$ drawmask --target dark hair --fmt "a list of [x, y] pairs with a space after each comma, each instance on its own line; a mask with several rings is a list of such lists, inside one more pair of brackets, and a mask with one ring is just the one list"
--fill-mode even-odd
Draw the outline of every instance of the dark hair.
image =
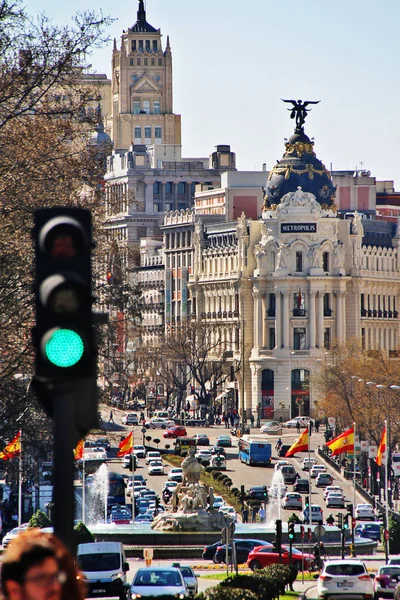
[[5, 555], [2, 563], [1, 574], [1, 585], [5, 593], [5, 581], [12, 580], [22, 583], [27, 572], [34, 566], [39, 565], [48, 558], [53, 558], [56, 560], [55, 552], [49, 545], [35, 543], [35, 545], [22, 543], [17, 549], [15, 544], [10, 548], [11, 552]]

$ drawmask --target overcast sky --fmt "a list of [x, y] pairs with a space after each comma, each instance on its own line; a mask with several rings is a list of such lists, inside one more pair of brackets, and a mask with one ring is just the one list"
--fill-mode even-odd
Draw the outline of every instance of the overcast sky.
[[[311, 111], [306, 123], [306, 133], [315, 139], [315, 152], [329, 169], [367, 169], [378, 179], [395, 179], [396, 188], [400, 188], [399, 143], [399, 51], [400, 43], [399, 26], [400, 6], [397, 0], [298, 0], [253, 0], [146, 0], [147, 21], [162, 32], [164, 47], [169, 33], [173, 58], [174, 112], [182, 115], [183, 156], [208, 156], [216, 144], [230, 144], [237, 157], [237, 165], [240, 170], [260, 170], [264, 161], [270, 169], [284, 152], [284, 138], [290, 136], [294, 127], [282, 98], [322, 101]], [[86, 8], [97, 10], [117, 19], [109, 30], [110, 37], [119, 39], [122, 31], [136, 23], [137, 0], [119, 0], [115, 4], [105, 0], [69, 0], [63, 3], [52, 0], [28, 0], [24, 3], [29, 14], [35, 15], [43, 11], [57, 23], [67, 24], [73, 14]], [[109, 45], [89, 58], [96, 72], [110, 74], [112, 40]]]

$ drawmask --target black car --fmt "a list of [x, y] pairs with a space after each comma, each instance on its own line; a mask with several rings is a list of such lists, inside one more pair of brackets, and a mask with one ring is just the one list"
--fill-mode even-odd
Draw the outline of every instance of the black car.
[[222, 545], [222, 540], [219, 540], [219, 541], [207, 546], [205, 546], [202, 554], [202, 558], [206, 560], [212, 560], [218, 547]]
[[294, 484], [293, 487], [293, 491], [296, 492], [305, 493], [309, 493], [309, 480], [307, 479], [298, 478]]
[[291, 445], [289, 445], [283, 444], [278, 451], [278, 456], [281, 457], [285, 457], [285, 456], [287, 452], [291, 447]]
[[265, 486], [252, 486], [247, 493], [248, 498], [256, 500], [265, 501], [267, 500], [268, 494]]
[[224, 456], [225, 458], [226, 456], [226, 451], [224, 447], [216, 446], [212, 446], [210, 449], [211, 454], [215, 455], [219, 454]]
[[101, 438], [97, 439], [97, 446], [99, 447], [103, 447], [107, 452], [111, 450], [111, 445], [108, 439], [106, 438]]
[[[237, 563], [240, 564], [244, 563], [247, 561], [249, 553], [257, 546], [267, 546], [273, 548], [273, 544], [269, 542], [262, 540], [252, 539], [246, 540], [241, 539], [235, 540]], [[226, 563], [226, 545], [222, 545], [217, 547], [215, 554], [213, 558], [213, 562], [217, 564], [220, 563]], [[231, 561], [232, 555], [232, 546], [228, 544], [228, 561]]]

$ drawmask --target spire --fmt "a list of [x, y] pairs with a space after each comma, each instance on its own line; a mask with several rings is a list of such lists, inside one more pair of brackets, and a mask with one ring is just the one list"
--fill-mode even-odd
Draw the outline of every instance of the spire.
[[167, 35], [167, 40], [166, 49], [170, 49], [170, 42], [169, 35]]
[[114, 37], [113, 46], [113, 50], [116, 51], [117, 49], [116, 37], [115, 39]]
[[137, 18], [138, 22], [145, 22], [146, 20], [146, 12], [144, 6], [144, 0], [139, 0], [139, 8], [137, 14]]

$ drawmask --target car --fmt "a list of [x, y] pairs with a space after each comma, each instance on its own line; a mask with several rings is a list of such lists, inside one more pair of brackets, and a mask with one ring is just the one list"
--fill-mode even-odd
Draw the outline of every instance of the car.
[[193, 438], [196, 439], [197, 446], [201, 446], [200, 445], [204, 446], [208, 446], [210, 445], [210, 441], [208, 436], [204, 433], [197, 433], [193, 435]]
[[247, 494], [251, 500], [254, 500], [267, 501], [268, 497], [268, 493], [267, 488], [266, 486], [253, 486], [248, 490]]
[[168, 429], [163, 433], [163, 437], [166, 439], [170, 438], [185, 437], [187, 436], [187, 431], [185, 427], [183, 426], [175, 426]]
[[130, 592], [132, 600], [136, 600], [140, 598], [151, 596], [157, 596], [161, 595], [173, 598], [184, 598], [189, 596], [189, 592], [180, 569], [173, 567], [141, 567], [136, 573], [132, 582]]
[[326, 599], [331, 596], [335, 598], [346, 600], [349, 598], [367, 598], [372, 599], [374, 595], [374, 586], [371, 578], [363, 561], [354, 559], [336, 559], [325, 562], [317, 582], [317, 591], [319, 599]]
[[303, 511], [303, 515], [304, 523], [310, 523], [310, 507], [311, 509], [311, 524], [323, 524], [323, 512], [320, 506], [316, 504], [312, 504], [305, 507]]
[[[281, 548], [281, 560], [280, 558], [280, 554], [273, 548], [263, 546], [255, 547], [249, 554], [247, 560], [247, 565], [252, 571], [257, 570], [272, 564], [280, 564], [290, 565], [290, 552], [288, 547], [283, 545]], [[300, 571], [303, 563], [305, 569], [311, 569], [315, 562], [315, 558], [313, 554], [302, 552], [292, 547], [292, 564]]]
[[[377, 541], [381, 541], [381, 532], [382, 524], [379, 522], [363, 522], [365, 523], [360, 523], [356, 525], [355, 530], [355, 534], [360, 537], [364, 538], [368, 538]], [[388, 564], [397, 564], [390, 562], [394, 559], [390, 559]], [[400, 567], [400, 558], [399, 558], [397, 563]]]
[[110, 523], [119, 524], [132, 524], [132, 516], [129, 510], [125, 509], [121, 505], [121, 507], [112, 508], [111, 511], [109, 521]]
[[134, 468], [136, 468], [137, 464], [137, 457], [133, 454], [128, 454], [124, 456], [123, 455], [122, 463], [122, 467], [132, 469], [132, 456], [133, 458], [134, 464]]
[[345, 499], [342, 493], [340, 492], [333, 492], [329, 493], [326, 499], [326, 504], [327, 508], [333, 508], [335, 507], [340, 508], [345, 508]]
[[279, 460], [275, 463], [274, 470], [276, 470], [276, 471], [281, 469], [281, 467], [285, 466], [289, 466], [291, 463], [289, 461], [283, 460]]
[[172, 467], [169, 472], [168, 475], [168, 480], [180, 483], [183, 481], [183, 472], [182, 468], [178, 467]]
[[302, 505], [302, 498], [300, 494], [295, 492], [287, 492], [282, 500], [282, 508], [287, 509], [302, 510], [303, 506]]
[[133, 452], [137, 458], [145, 458], [146, 454], [146, 450], [144, 446], [142, 445], [134, 445], [133, 448]]
[[314, 421], [310, 417], [304, 416], [298, 416], [282, 424], [286, 427], [291, 428], [297, 428], [297, 425], [299, 421], [301, 427], [306, 427], [308, 426], [310, 422], [314, 425]]
[[7, 548], [7, 547], [11, 541], [12, 540], [16, 537], [23, 531], [24, 531], [29, 527], [29, 523], [25, 523], [20, 526], [21, 527], [16, 527], [12, 529], [5, 534], [3, 538], [2, 543], [3, 548]]
[[292, 465], [285, 465], [280, 468], [280, 472], [282, 473], [283, 479], [285, 484], [293, 484], [299, 476], [294, 466]]
[[135, 486], [135, 484], [133, 490], [135, 500], [136, 499], [143, 496], [141, 496], [141, 493], [147, 489], [146, 486]]
[[383, 565], [378, 568], [373, 582], [374, 588], [374, 598], [394, 598], [394, 594], [396, 587], [400, 581], [400, 566], [392, 565]]
[[321, 472], [317, 475], [316, 480], [316, 487], [325, 487], [329, 485], [332, 485], [334, 479], [329, 473], [325, 472]]
[[216, 509], [220, 509], [221, 507], [225, 505], [225, 500], [221, 497], [223, 496], [214, 496], [214, 499], [212, 508]]
[[307, 471], [308, 471], [318, 462], [316, 458], [315, 457], [311, 457], [309, 458], [305, 458], [302, 462], [302, 470]]
[[147, 426], [152, 429], [159, 428], [164, 429], [168, 429], [175, 426], [175, 422], [173, 420], [160, 417], [153, 417], [147, 422], [146, 423], [146, 428]]
[[196, 458], [201, 461], [203, 460], [211, 462], [212, 456], [211, 452], [209, 450], [205, 449], [199, 449], [195, 454], [195, 458]]
[[143, 514], [147, 512], [150, 502], [150, 500], [145, 498], [140, 498], [140, 497], [135, 500], [135, 511], [136, 515]]
[[387, 564], [394, 565], [400, 565], [400, 557], [391, 557], [393, 558], [389, 558], [389, 560]]
[[224, 456], [220, 455], [212, 455], [211, 457], [210, 466], [214, 468], [223, 471], [221, 470], [226, 470], [226, 460]]
[[327, 472], [327, 470], [326, 466], [320, 464], [316, 464], [311, 468], [310, 473], [311, 478], [315, 479], [320, 474], [318, 473]]
[[324, 490], [323, 495], [325, 502], [329, 493], [342, 493], [343, 496], [343, 489], [338, 485], [328, 485]]
[[279, 450], [278, 451], [278, 456], [281, 457], [285, 457], [286, 454], [291, 447], [291, 444], [282, 444]]
[[[175, 480], [171, 479], [167, 479], [169, 480], [165, 481], [164, 486], [162, 492], [163, 492], [168, 489], [172, 491], [177, 487], [179, 482]], [[182, 471], [182, 475], [183, 477], [183, 473]]]
[[147, 512], [145, 512], [145, 513], [137, 515], [134, 520], [135, 523], [152, 523], [152, 522], [154, 519], [153, 515]]
[[280, 422], [278, 421], [268, 421], [262, 425], [260, 429], [260, 433], [281, 435], [282, 433], [282, 426]]
[[216, 446], [225, 447], [231, 447], [232, 445], [232, 440], [230, 436], [228, 435], [221, 435], [217, 438], [216, 442]]
[[219, 508], [219, 512], [221, 512], [230, 517], [235, 524], [237, 521], [237, 514], [235, 509], [231, 506], [224, 505]]
[[356, 505], [355, 512], [355, 518], [358, 520], [370, 520], [375, 521], [376, 519], [375, 512], [371, 504], [367, 503], [361, 503]]
[[212, 455], [222, 455], [222, 456], [226, 457], [226, 449], [220, 446], [212, 446], [210, 449], [210, 451]]
[[133, 481], [135, 482], [139, 482], [143, 485], [146, 485], [146, 481], [145, 477], [141, 474], [136, 474], [136, 472], [133, 476]]
[[[271, 550], [273, 547], [272, 543], [263, 540], [251, 539], [246, 540], [240, 539], [235, 539], [235, 544], [236, 554], [238, 565], [246, 562], [250, 552], [256, 547], [262, 546], [266, 546]], [[213, 562], [217, 564], [222, 563], [226, 563], [226, 545], [221, 545], [217, 547], [217, 548], [213, 558]], [[228, 561], [232, 560], [231, 559], [232, 553], [232, 547], [230, 543], [228, 546]]]
[[160, 461], [151, 461], [148, 468], [148, 474], [151, 475], [164, 475], [164, 467], [162, 462]]
[[146, 453], [146, 457], [145, 461], [146, 465], [149, 465], [150, 462], [154, 460], [158, 460], [161, 461], [161, 456], [160, 452], [156, 451], [149, 451]]
[[198, 592], [198, 583], [197, 578], [192, 568], [188, 565], [182, 565], [179, 563], [172, 563], [172, 566], [180, 570], [189, 592], [189, 596], [195, 596]]
[[307, 479], [300, 478], [296, 480], [296, 481], [293, 485], [293, 492], [309, 493], [309, 480]]
[[139, 423], [139, 419], [137, 414], [133, 413], [129, 413], [125, 415], [124, 415], [121, 420], [121, 423], [125, 425], [138, 425]]
[[99, 447], [104, 448], [107, 452], [111, 450], [111, 446], [110, 441], [106, 438], [98, 438], [97, 441], [97, 447]]

